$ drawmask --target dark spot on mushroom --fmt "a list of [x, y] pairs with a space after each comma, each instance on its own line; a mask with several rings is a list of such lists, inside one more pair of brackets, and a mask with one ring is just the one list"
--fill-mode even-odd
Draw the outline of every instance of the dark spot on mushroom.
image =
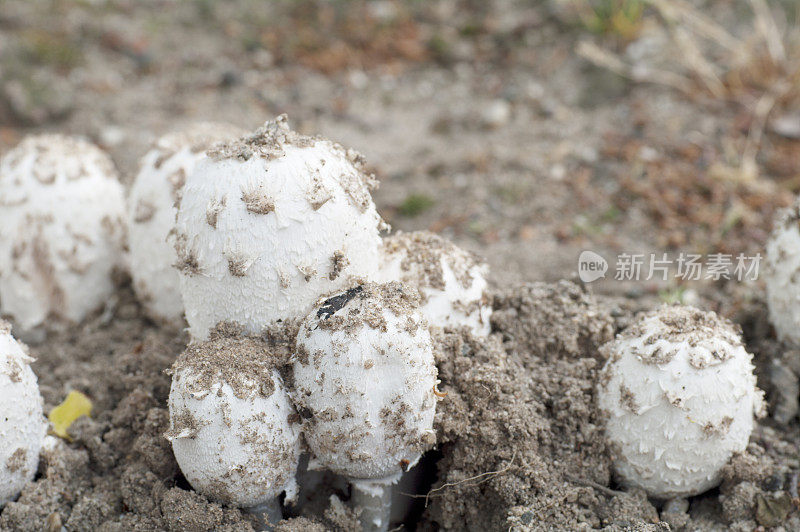
[[26, 449], [22, 448], [18, 448], [10, 455], [6, 462], [6, 467], [10, 473], [16, 473], [24, 468], [27, 455]]
[[241, 257], [234, 257], [232, 258], [228, 258], [228, 267], [230, 274], [237, 277], [241, 277], [245, 276], [252, 262], [248, 260]]
[[733, 418], [729, 416], [724, 416], [717, 425], [711, 422], [706, 423], [703, 429], [704, 434], [708, 437], [719, 436], [723, 436], [728, 432], [733, 421]]
[[176, 237], [175, 244], [175, 250], [178, 257], [175, 267], [184, 273], [190, 275], [195, 274], [199, 274], [201, 271], [198, 258], [195, 251], [189, 248], [187, 235], [180, 235]]
[[60, 314], [65, 307], [66, 303], [64, 291], [58, 282], [56, 275], [56, 270], [51, 258], [50, 249], [43, 236], [40, 228], [39, 233], [33, 238], [32, 255], [35, 272], [40, 280], [47, 294], [50, 311], [56, 314]]
[[183, 258], [177, 265], [178, 269], [188, 274], [199, 274], [201, 270], [199, 264], [197, 257], [192, 252], [188, 252]]
[[252, 213], [256, 214], [265, 215], [275, 210], [275, 206], [273, 201], [265, 195], [252, 191], [242, 191], [242, 200], [245, 204], [247, 210]]
[[210, 202], [207, 207], [206, 214], [206, 220], [208, 224], [213, 228], [217, 228], [218, 217], [224, 208], [226, 204], [226, 197], [224, 197], [220, 200], [214, 200]]
[[331, 191], [324, 187], [321, 182], [318, 171], [316, 171], [314, 177], [314, 183], [312, 188], [308, 195], [308, 200], [314, 210], [318, 210], [334, 196]]
[[621, 383], [619, 387], [620, 397], [620, 405], [634, 413], [638, 411], [639, 407], [635, 400], [635, 397], [633, 393], [629, 388], [622, 384]]
[[165, 162], [175, 153], [169, 152], [168, 153], [164, 153], [160, 154], [156, 160], [154, 162], [154, 168], [156, 169], [160, 169], [164, 162]]
[[136, 223], [143, 223], [148, 221], [152, 219], [155, 213], [155, 207], [150, 203], [140, 199], [135, 208], [133, 221]]
[[363, 287], [360, 285], [349, 289], [345, 292], [330, 298], [325, 301], [317, 312], [317, 318], [325, 320], [342, 308], [349, 302], [363, 291]]
[[316, 273], [316, 269], [311, 266], [302, 266], [297, 268], [303, 276], [305, 282], [309, 282]]
[[186, 171], [182, 168], [180, 168], [168, 177], [168, 180], [172, 188], [172, 195], [174, 204], [177, 208], [179, 204], [182, 196], [182, 190], [185, 184], [186, 178]]
[[298, 344], [296, 350], [296, 354], [297, 362], [306, 367], [309, 363], [309, 355], [308, 351], [302, 344]]
[[47, 165], [39, 165], [37, 164], [34, 168], [34, 177], [41, 183], [46, 185], [50, 185], [54, 183], [56, 178], [56, 174], [55, 170]]
[[333, 281], [338, 278], [341, 273], [349, 264], [349, 260], [345, 257], [343, 252], [339, 250], [340, 251], [335, 251], [331, 259], [332, 265], [332, 269], [329, 275], [329, 280]]

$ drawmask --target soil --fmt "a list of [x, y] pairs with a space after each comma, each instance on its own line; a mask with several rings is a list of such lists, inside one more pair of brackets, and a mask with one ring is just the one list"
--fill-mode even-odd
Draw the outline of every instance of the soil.
[[[800, 431], [794, 420], [788, 426], [771, 419], [761, 421], [746, 452], [733, 458], [719, 489], [690, 499], [686, 512], [668, 512], [640, 492], [623, 490], [616, 485], [595, 402], [595, 389], [603, 359], [600, 348], [644, 309], [627, 299], [594, 296], [581, 284], [565, 282], [521, 284], [494, 294], [493, 334], [486, 339], [472, 337], [468, 332], [434, 330], [441, 392], [445, 394], [436, 415], [437, 445], [417, 466], [425, 473], [412, 494], [397, 488], [414, 521], [406, 528], [422, 530], [534, 530], [545, 529], [668, 530], [666, 522], [675, 528], [752, 530], [758, 526], [800, 527], [795, 505]], [[121, 285], [114, 310], [87, 322], [79, 329], [52, 333], [45, 342], [31, 347], [47, 411], [62, 400], [68, 389], [79, 389], [95, 403], [92, 418], [80, 418], [70, 429], [72, 441], [53, 440], [43, 454], [38, 477], [0, 515], [0, 530], [60, 530], [59, 522], [69, 530], [250, 530], [257, 520], [237, 509], [221, 506], [192, 491], [180, 472], [164, 435], [170, 429], [166, 401], [171, 380], [167, 372], [188, 340], [181, 330], [160, 328], [148, 321], [127, 284]], [[357, 530], [357, 516], [347, 505], [349, 494], [346, 482], [328, 477], [284, 511], [291, 517], [280, 524], [279, 530]], [[768, 368], [781, 348], [774, 339], [749, 337], [767, 328], [763, 303], [752, 303], [738, 315], [745, 327], [747, 346], [755, 355], [758, 368]], [[758, 384], [770, 392], [770, 373], [761, 372]]]
[[[784, 126], [799, 106], [790, 93], [773, 108], [756, 159], [758, 176], [743, 179], [739, 167], [758, 101], [774, 72], [728, 72], [725, 98], [713, 97], [701, 87], [689, 94], [656, 84], [634, 83], [582, 59], [574, 50], [588, 39], [640, 66], [681, 67], [681, 54], [649, 11], [632, 34], [593, 30], [565, 1], [536, 2], [448, 0], [432, 2], [155, 2], [60, 0], [52, 3], [5, 0], [0, 6], [0, 154], [31, 132], [83, 134], [109, 152], [128, 187], [140, 159], [158, 136], [197, 121], [219, 121], [252, 130], [284, 112], [299, 133], [326, 137], [363, 153], [382, 186], [373, 193], [381, 215], [397, 230], [430, 230], [489, 260], [494, 312], [491, 337], [482, 340], [457, 331], [437, 332], [441, 400], [435, 421], [439, 445], [420, 462], [417, 481], [400, 484], [395, 504], [406, 529], [431, 530], [681, 530], [799, 530], [798, 490], [800, 427], [797, 420], [800, 350], [778, 342], [767, 320], [761, 281], [615, 281], [612, 271], [589, 288], [571, 281], [580, 252], [589, 249], [609, 258], [620, 253], [761, 253], [777, 209], [789, 205], [798, 189], [800, 139]], [[28, 340], [48, 412], [75, 388], [93, 399], [93, 414], [70, 427], [71, 441], [50, 440], [35, 480], [0, 513], [0, 531], [251, 530], [257, 518], [195, 494], [178, 469], [167, 440], [169, 369], [189, 341], [184, 331], [149, 322], [122, 274], [115, 294], [102, 312], [82, 324]], [[595, 406], [595, 385], [603, 360], [599, 346], [660, 302], [677, 300], [718, 312], [742, 327], [770, 413], [759, 422], [746, 452], [731, 459], [719, 488], [688, 500], [659, 504], [616, 484]], [[357, 530], [347, 483], [333, 476], [301, 472], [306, 487], [277, 530]], [[690, 1], [743, 41], [753, 33], [752, 15], [744, 1]], [[776, 2], [789, 11], [784, 26], [793, 33], [791, 3]]]

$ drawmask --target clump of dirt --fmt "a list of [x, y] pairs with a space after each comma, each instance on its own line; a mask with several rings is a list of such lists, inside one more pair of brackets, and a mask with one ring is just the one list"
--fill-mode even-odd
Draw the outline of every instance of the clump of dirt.
[[250, 397], [256, 393], [268, 398], [275, 391], [271, 376], [273, 368], [285, 364], [289, 357], [288, 348], [272, 351], [263, 339], [242, 336], [226, 337], [218, 335], [205, 342], [192, 344], [179, 356], [176, 362], [168, 372], [172, 375], [184, 373], [190, 382], [183, 384], [190, 393], [207, 393], [217, 383], [225, 383], [232, 388], [235, 396], [239, 398]]
[[558, 529], [576, 529], [582, 522], [598, 528], [613, 518], [627, 522], [648, 521], [657, 513], [645, 500], [626, 506], [619, 500], [617, 506], [627, 508], [629, 513], [607, 512], [605, 496], [586, 484], [609, 485], [611, 475], [610, 464], [594, 404], [595, 377], [600, 367], [598, 347], [613, 336], [613, 319], [585, 292], [573, 283], [564, 282], [555, 285], [535, 284], [516, 288], [495, 296], [496, 309], [492, 321], [497, 334], [485, 340], [445, 332], [437, 338], [442, 350], [438, 361], [443, 390], [449, 393], [437, 410], [437, 430], [443, 458], [438, 464], [440, 478], [430, 495], [426, 519], [448, 529], [501, 530], [511, 526], [532, 527], [541, 522]]
[[476, 256], [462, 251], [449, 241], [434, 233], [427, 231], [419, 231], [408, 233], [399, 231], [384, 240], [384, 252], [387, 257], [400, 256], [400, 268], [405, 277], [404, 281], [413, 280], [421, 288], [431, 288], [437, 290], [445, 290], [445, 274], [443, 261], [449, 266], [461, 287], [468, 290], [474, 280], [472, 269], [476, 266], [480, 268], [481, 260]]
[[[611, 530], [711, 529], [750, 530], [758, 526], [800, 529], [797, 501], [799, 427], [793, 422], [777, 422], [774, 416], [759, 423], [747, 450], [728, 464], [720, 488], [689, 500], [687, 507], [677, 503], [660, 508], [640, 491], [621, 491], [614, 482], [613, 469], [595, 403], [596, 378], [604, 362], [599, 347], [633, 319], [633, 310], [616, 300], [594, 297], [576, 283], [520, 285], [494, 294], [493, 335], [476, 339], [467, 332], [434, 330], [442, 392], [448, 395], [440, 402], [435, 421], [439, 447], [421, 461], [436, 478], [431, 488], [418, 489], [414, 499], [426, 506], [417, 528], [451, 530], [517, 530], [601, 528]], [[215, 503], [193, 491], [180, 472], [164, 434], [170, 429], [166, 404], [171, 378], [165, 373], [189, 341], [181, 330], [157, 327], [145, 317], [127, 285], [118, 291], [113, 307], [81, 327], [51, 334], [45, 342], [30, 347], [48, 411], [71, 389], [78, 389], [93, 398], [94, 417], [80, 419], [70, 428], [71, 442], [51, 439], [43, 452], [38, 476], [0, 514], [0, 530], [94, 530], [105, 531], [182, 530], [253, 531], [256, 519], [240, 510]], [[358, 513], [349, 506], [347, 485], [329, 475], [320, 475], [312, 492], [301, 496], [302, 505], [289, 508], [277, 531], [358, 530]], [[763, 302], [747, 301], [733, 318], [743, 326], [748, 349], [754, 352], [761, 388], [774, 392], [772, 358], [794, 368], [766, 325]], [[271, 347], [292, 347], [287, 335], [271, 330], [264, 338]], [[789, 409], [789, 421], [798, 413]]]
[[614, 331], [614, 320], [611, 316], [612, 312], [619, 315], [618, 305], [601, 304], [581, 285], [565, 280], [553, 284], [545, 283], [525, 284], [495, 295], [493, 306], [495, 310], [492, 316], [493, 328], [502, 334], [504, 346], [518, 353], [527, 353], [545, 360], [559, 359], [565, 352], [574, 357], [584, 352], [588, 356], [600, 357], [596, 351], [598, 346], [612, 339]]
[[283, 148], [287, 145], [294, 145], [300, 147], [311, 147], [318, 139], [297, 133], [289, 128], [287, 114], [281, 114], [273, 121], [268, 121], [253, 134], [248, 134], [238, 139], [217, 145], [207, 151], [208, 156], [215, 160], [230, 159], [248, 160], [255, 155], [267, 160], [277, 159], [285, 154]]

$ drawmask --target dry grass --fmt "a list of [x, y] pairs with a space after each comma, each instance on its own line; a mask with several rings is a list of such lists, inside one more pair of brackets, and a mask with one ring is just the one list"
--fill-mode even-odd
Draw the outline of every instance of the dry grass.
[[694, 6], [683, 0], [646, 0], [647, 5], [666, 31], [677, 52], [667, 68], [636, 68], [617, 53], [588, 40], [579, 43], [577, 52], [592, 63], [636, 82], [664, 85], [680, 91], [690, 98], [709, 97], [743, 106], [751, 113], [749, 130], [742, 147], [738, 167], [730, 170], [728, 178], [737, 181], [750, 181], [758, 176], [757, 156], [761, 146], [768, 118], [775, 109], [791, 107], [800, 103], [800, 30], [791, 24], [783, 31], [765, 0], [747, 0], [753, 14], [752, 29], [744, 36], [736, 36]]
[[619, 178], [620, 189], [609, 199], [623, 213], [635, 208], [644, 212], [658, 227], [659, 246], [668, 249], [692, 250], [696, 252], [748, 253], [753, 254], [761, 250], [768, 235], [777, 210], [790, 204], [793, 194], [769, 180], [735, 181], [718, 177], [718, 166], [705, 167], [702, 150], [689, 143], [665, 151], [664, 157], [656, 161], [641, 162], [636, 155], [641, 147], [636, 139], [609, 136], [603, 154], [606, 158], [622, 162]]

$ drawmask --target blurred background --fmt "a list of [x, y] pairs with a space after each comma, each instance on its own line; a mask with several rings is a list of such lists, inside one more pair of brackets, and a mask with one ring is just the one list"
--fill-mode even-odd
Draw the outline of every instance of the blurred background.
[[[800, 186], [800, 34], [795, 1], [573, 0], [311, 1], [0, 0], [0, 153], [29, 132], [48, 130], [84, 134], [109, 151], [129, 184], [139, 158], [158, 135], [196, 120], [218, 120], [253, 128], [280, 113], [288, 113], [293, 127], [305, 133], [318, 133], [362, 152], [383, 183], [375, 198], [380, 210], [395, 229], [436, 231], [488, 258], [498, 285], [518, 280], [555, 280], [575, 273], [579, 251], [589, 249], [611, 256], [624, 252], [756, 253], [762, 249], [776, 209], [789, 204]], [[659, 294], [662, 299], [681, 299], [685, 287], [675, 280], [659, 284], [600, 284], [600, 291], [641, 290]]]

